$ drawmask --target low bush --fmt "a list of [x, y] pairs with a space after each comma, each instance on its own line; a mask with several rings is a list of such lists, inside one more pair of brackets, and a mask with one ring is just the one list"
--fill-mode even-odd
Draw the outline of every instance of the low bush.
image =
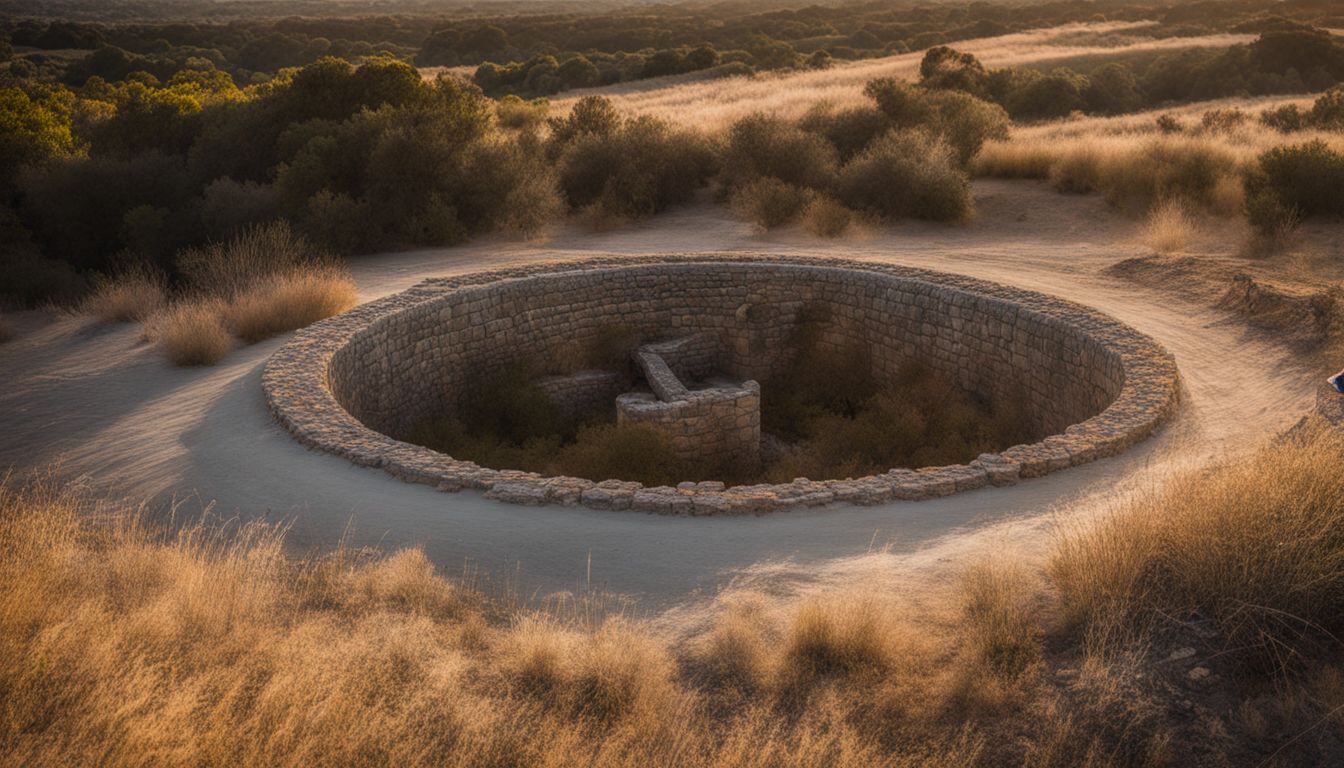
[[254, 343], [278, 334], [304, 327], [317, 321], [340, 313], [357, 303], [355, 285], [344, 269], [330, 264], [304, 268], [275, 275], [253, 284], [251, 288], [231, 298], [225, 310], [225, 322], [231, 332], [246, 343]]
[[732, 207], [744, 218], [765, 230], [773, 229], [797, 221], [814, 195], [809, 190], [791, 185], [772, 177], [760, 177], [739, 188], [732, 196]]
[[805, 230], [817, 237], [834, 238], [843, 235], [849, 228], [852, 218], [850, 210], [830, 197], [818, 196], [811, 200], [803, 211], [802, 222]]
[[838, 159], [836, 150], [823, 136], [806, 131], [794, 124], [779, 117], [758, 113], [741, 118], [729, 130], [723, 161], [723, 179], [729, 188], [743, 187], [759, 178], [771, 178], [795, 187], [825, 190], [833, 186]]
[[825, 102], [812, 107], [798, 122], [798, 127], [807, 132], [822, 136], [835, 148], [840, 162], [846, 162], [865, 148], [875, 139], [891, 127], [886, 116], [881, 110], [871, 106], [862, 106], [838, 109]]
[[166, 277], [149, 266], [136, 265], [102, 281], [80, 306], [82, 312], [96, 317], [103, 322], [142, 322], [160, 311], [167, 302], [167, 290]]
[[694, 470], [678, 458], [667, 434], [652, 425], [642, 424], [599, 424], [580, 428], [573, 442], [561, 448], [549, 465], [550, 473], [567, 475], [600, 480], [610, 478], [637, 481], [649, 486], [673, 485], [692, 476]]
[[172, 364], [180, 366], [198, 366], [211, 365], [223, 358], [233, 348], [233, 340], [223, 321], [225, 307], [220, 299], [207, 298], [179, 300], [149, 321], [148, 333]]
[[1344, 85], [1340, 85], [1323, 94], [1315, 100], [1308, 116], [1309, 123], [1314, 127], [1324, 130], [1344, 130]]
[[255, 283], [269, 276], [303, 268], [323, 258], [304, 237], [293, 231], [287, 222], [278, 221], [246, 227], [228, 239], [185, 250], [177, 256], [177, 269], [183, 276], [190, 290], [206, 295], [227, 299], [244, 292]]
[[1101, 167], [1100, 188], [1112, 204], [1137, 210], [1146, 210], [1163, 200], [1175, 199], [1210, 209], [1216, 204], [1219, 185], [1222, 179], [1236, 177], [1240, 170], [1236, 157], [1226, 149], [1195, 139], [1158, 139], [1142, 145], [1136, 154], [1126, 157], [1108, 157]]
[[1344, 196], [1339, 193], [1344, 187], [1344, 155], [1332, 149], [1322, 141], [1316, 140], [1304, 144], [1276, 147], [1261, 154], [1245, 175], [1246, 214], [1253, 225], [1263, 234], [1271, 235], [1284, 230], [1302, 218], [1314, 216], [1344, 215]]
[[542, 98], [526, 101], [515, 95], [506, 95], [495, 104], [496, 119], [501, 127], [512, 130], [537, 130], [546, 122], [549, 109], [548, 99]]
[[1249, 120], [1248, 115], [1242, 110], [1235, 108], [1217, 109], [1205, 111], [1201, 117], [1201, 126], [1204, 131], [1211, 132], [1228, 132], [1241, 127]]
[[1268, 108], [1262, 111], [1259, 116], [1259, 121], [1266, 126], [1284, 133], [1296, 132], [1308, 128], [1308, 115], [1295, 104], [1288, 104], [1272, 108]]
[[889, 77], [868, 82], [864, 92], [887, 117], [891, 126], [905, 129], [922, 128], [941, 138], [954, 152], [954, 158], [964, 167], [977, 155], [987, 141], [1007, 139], [1010, 120], [1003, 108], [966, 93], [953, 90], [926, 90]]
[[912, 218], [939, 221], [955, 221], [967, 219], [973, 210], [969, 179], [959, 166], [952, 150], [940, 140], [923, 131], [893, 131], [876, 141], [841, 170], [837, 188], [839, 199], [847, 206], [885, 218]]

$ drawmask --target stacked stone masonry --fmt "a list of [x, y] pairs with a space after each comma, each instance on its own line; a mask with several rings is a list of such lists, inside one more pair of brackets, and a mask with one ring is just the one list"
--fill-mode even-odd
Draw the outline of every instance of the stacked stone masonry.
[[[479, 489], [491, 498], [526, 504], [552, 503], [682, 514], [748, 513], [837, 502], [863, 504], [922, 499], [1029, 478], [1118, 453], [1144, 438], [1171, 416], [1179, 399], [1179, 379], [1173, 358], [1152, 339], [1094, 310], [1045, 295], [950, 274], [877, 263], [794, 257], [711, 254], [688, 256], [611, 257], [561, 264], [543, 264], [432, 280], [311, 326], [271, 357], [262, 381], [275, 417], [304, 444], [442, 490]], [[947, 375], [965, 390], [1023, 402], [1042, 440], [981, 456], [967, 465], [893, 470], [869, 477], [726, 488], [716, 481], [652, 488], [620, 480], [597, 481], [483, 467], [396, 439], [421, 420], [455, 413], [469, 381], [524, 359], [562, 364], [611, 327], [632, 327], [645, 338], [695, 339], [682, 359], [670, 348], [663, 359], [686, 382], [713, 370], [752, 384], [784, 369], [789, 342], [807, 308], [825, 308], [824, 344], [865, 346], [870, 352], [875, 377], [890, 376], [912, 359]]]
[[[759, 465], [761, 441], [761, 399], [759, 383], [751, 380], [738, 385], [720, 385], [691, 390], [664, 358], [664, 353], [679, 356], [682, 370], [692, 369], [685, 356], [693, 350], [713, 350], [715, 346], [691, 340], [709, 338], [708, 333], [642, 347], [635, 352], [635, 358], [653, 393], [631, 392], [616, 399], [617, 424], [648, 424], [665, 433], [679, 459], [686, 461], [704, 461], [750, 469]], [[700, 352], [704, 355], [701, 367], [706, 370], [712, 366], [713, 355]]]

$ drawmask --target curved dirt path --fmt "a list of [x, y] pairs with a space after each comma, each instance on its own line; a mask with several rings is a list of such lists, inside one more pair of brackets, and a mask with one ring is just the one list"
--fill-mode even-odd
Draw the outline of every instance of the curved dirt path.
[[0, 467], [34, 468], [61, 458], [63, 474], [86, 475], [99, 487], [130, 496], [185, 500], [183, 515], [214, 499], [219, 515], [291, 521], [291, 542], [301, 549], [332, 545], [349, 529], [353, 544], [421, 545], [444, 571], [477, 570], [525, 597], [587, 587], [631, 596], [640, 610], [661, 610], [734, 583], [786, 595], [818, 586], [860, 580], [867, 586], [942, 580], [970, 558], [1009, 550], [1028, 559], [1044, 554], [1054, 524], [1082, 520], [1176, 468], [1258, 445], [1309, 409], [1317, 375], [1299, 366], [1289, 350], [1249, 335], [1243, 326], [1215, 311], [1107, 277], [1104, 267], [1146, 251], [1132, 241], [1136, 224], [1111, 212], [1096, 198], [1062, 196], [1034, 183], [977, 182], [978, 220], [962, 228], [907, 224], [833, 243], [795, 233], [760, 236], [716, 206], [693, 206], [605, 234], [570, 228], [545, 244], [491, 243], [357, 259], [351, 266], [365, 300], [400, 290], [426, 277], [532, 260], [559, 260], [609, 252], [741, 250], [840, 255], [934, 268], [1044, 291], [1096, 307], [1156, 338], [1175, 354], [1186, 385], [1181, 413], [1169, 427], [1125, 454], [1007, 488], [991, 488], [926, 502], [859, 508], [833, 507], [776, 513], [762, 517], [684, 518], [554, 507], [528, 508], [490, 502], [475, 493], [444, 494], [302, 448], [267, 416], [259, 384], [262, 364], [283, 338], [239, 350], [213, 369], [176, 369], [163, 362], [131, 326], [99, 327], [85, 319], [30, 312], [15, 319], [19, 337], [0, 347]]

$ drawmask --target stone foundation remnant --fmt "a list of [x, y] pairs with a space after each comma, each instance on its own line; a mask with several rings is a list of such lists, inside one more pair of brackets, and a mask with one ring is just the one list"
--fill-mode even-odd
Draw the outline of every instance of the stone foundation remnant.
[[[268, 361], [262, 384], [275, 418], [303, 444], [446, 492], [473, 488], [501, 501], [685, 514], [750, 513], [831, 503], [872, 504], [930, 498], [1034, 477], [1121, 452], [1151, 434], [1176, 411], [1180, 382], [1173, 357], [1152, 339], [1098, 311], [1050, 296], [957, 275], [865, 261], [730, 254], [607, 257], [567, 263], [547, 263], [430, 280], [303, 329]], [[874, 379], [889, 379], [907, 363], [919, 362], [969, 392], [995, 400], [1015, 398], [1044, 439], [983, 455], [965, 465], [896, 469], [868, 477], [726, 487], [716, 480], [652, 488], [628, 481], [545, 476], [506, 468], [487, 468], [402, 441], [414, 424], [454, 414], [465, 406], [470, 383], [524, 360], [550, 370], [572, 370], [577, 351], [617, 326], [655, 343], [637, 347], [634, 363], [651, 391], [631, 393], [629, 375], [584, 370], [536, 382], [560, 408], [616, 407], [619, 421], [655, 423], [672, 433], [677, 450], [753, 461], [760, 451], [760, 386], [789, 363], [790, 338], [819, 315], [821, 345], [868, 350]]]
[[618, 424], [635, 423], [652, 425], [667, 434], [679, 459], [753, 468], [759, 464], [761, 440], [761, 399], [759, 383], [749, 380], [738, 385], [719, 384], [693, 390], [687, 388], [665, 356], [672, 356], [681, 371], [704, 370], [713, 353], [697, 355], [697, 342], [693, 336], [641, 347], [634, 356], [650, 387], [651, 393], [635, 392], [623, 394], [616, 399]]

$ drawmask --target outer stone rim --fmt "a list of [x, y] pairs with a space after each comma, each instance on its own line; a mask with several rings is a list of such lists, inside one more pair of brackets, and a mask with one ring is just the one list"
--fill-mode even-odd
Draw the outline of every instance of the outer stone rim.
[[[1119, 453], [1150, 435], [1176, 412], [1180, 390], [1179, 374], [1172, 355], [1150, 337], [1094, 309], [1056, 297], [953, 274], [880, 263], [829, 258], [709, 253], [687, 255], [613, 256], [558, 263], [541, 263], [426, 280], [405, 291], [370, 302], [301, 330], [268, 360], [261, 380], [270, 412], [298, 441], [310, 448], [344, 457], [357, 465], [381, 468], [402, 480], [429, 485], [443, 491], [480, 490], [489, 498], [514, 503], [580, 505], [596, 509], [623, 509], [674, 514], [754, 513], [832, 503], [875, 504], [898, 500], [920, 500], [993, 485], [1006, 485]], [[332, 393], [328, 369], [334, 354], [375, 321], [461, 289], [499, 282], [592, 270], [665, 264], [751, 263], [820, 267], [873, 272], [1018, 304], [1019, 309], [1067, 324], [1119, 356], [1125, 379], [1118, 396], [1101, 412], [1043, 440], [984, 455], [967, 464], [892, 471], [860, 478], [727, 487], [712, 481], [651, 488], [631, 481], [552, 477], [516, 470], [487, 468], [389, 437], [363, 424], [343, 408]]]

